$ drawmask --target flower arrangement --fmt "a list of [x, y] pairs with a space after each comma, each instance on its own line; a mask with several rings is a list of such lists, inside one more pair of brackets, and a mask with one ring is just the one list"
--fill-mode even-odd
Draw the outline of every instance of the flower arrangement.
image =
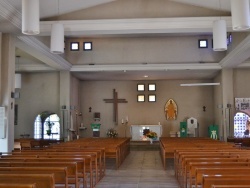
[[152, 131], [150, 131], [146, 136], [149, 138], [156, 139], [157, 137], [157, 133]]
[[107, 134], [108, 137], [113, 138], [117, 137], [118, 135], [117, 131], [115, 129], [111, 128], [112, 129], [108, 129]]

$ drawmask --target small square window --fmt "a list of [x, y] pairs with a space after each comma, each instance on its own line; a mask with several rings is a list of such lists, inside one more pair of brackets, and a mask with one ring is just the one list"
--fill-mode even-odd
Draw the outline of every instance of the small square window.
[[145, 91], [145, 84], [137, 84], [137, 91]]
[[145, 95], [143, 94], [139, 94], [141, 95], [137, 95], [137, 102], [145, 102]]
[[91, 51], [92, 49], [92, 42], [84, 42], [83, 45], [83, 50], [86, 51]]
[[155, 94], [151, 94], [149, 95], [148, 96], [148, 101], [151, 102], [156, 102], [156, 95]]
[[199, 39], [198, 42], [199, 48], [208, 48], [208, 40], [206, 39]]
[[148, 84], [148, 91], [156, 91], [156, 84]]
[[70, 45], [70, 50], [73, 51], [79, 51], [79, 42], [71, 42]]

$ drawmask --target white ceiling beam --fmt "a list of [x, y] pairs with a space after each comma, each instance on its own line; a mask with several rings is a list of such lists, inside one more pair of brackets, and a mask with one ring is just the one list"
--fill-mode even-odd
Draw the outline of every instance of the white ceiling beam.
[[212, 63], [198, 64], [192, 63], [194, 64], [144, 64], [123, 64], [115, 65], [117, 64], [107, 65], [73, 65], [70, 71], [73, 72], [82, 72], [101, 71], [150, 71], [155, 70], [153, 71], [164, 70], [221, 70], [221, 66], [217, 63]]
[[225, 68], [233, 68], [238, 66], [242, 63], [249, 58], [250, 54], [250, 35], [249, 35], [238, 45], [228, 54], [220, 61], [220, 65]]
[[44, 44], [40, 41], [34, 37], [30, 36], [18, 36], [17, 38], [20, 40], [16, 40], [16, 47], [17, 47], [41, 61], [55, 69], [60, 70], [70, 70], [71, 66], [72, 66], [70, 63], [60, 56], [55, 54], [50, 53], [50, 49]]
[[[212, 33], [212, 29], [213, 21], [220, 19], [224, 19], [226, 22], [228, 32], [232, 31], [231, 17], [189, 17], [183, 18], [157, 18], [135, 19], [113, 19], [91, 20], [83, 20], [59, 21], [61, 23], [64, 25], [65, 33], [66, 36], [83, 36], [94, 35], [117, 34], [137, 34], [160, 33]], [[58, 22], [58, 21], [40, 21], [40, 36], [49, 36], [50, 34], [52, 24]]]

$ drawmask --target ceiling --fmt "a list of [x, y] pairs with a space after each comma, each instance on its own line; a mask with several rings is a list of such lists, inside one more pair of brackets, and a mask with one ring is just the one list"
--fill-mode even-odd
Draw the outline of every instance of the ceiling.
[[[130, 1], [131, 9], [136, 5], [144, 0], [50, 0], [40, 0], [40, 32], [39, 36], [24, 36], [21, 32], [21, 1], [11, 0], [0, 0], [0, 31], [14, 34], [18, 38], [16, 46], [16, 55], [21, 57], [16, 59], [16, 71], [23, 72], [69, 70], [78, 78], [84, 80], [153, 80], [176, 79], [211, 79], [223, 68], [248, 67], [248, 61], [250, 54], [250, 36], [244, 39], [222, 58], [220, 62], [215, 62], [210, 65], [202, 64], [183, 63], [167, 64], [139, 65], [137, 64], [132, 66], [128, 64], [106, 65], [105, 64], [92, 66], [87, 65], [83, 66], [79, 66], [73, 65], [66, 60], [63, 55], [57, 55], [49, 53], [49, 41], [45, 42], [40, 42], [39, 37], [45, 37], [50, 36], [51, 24], [59, 20], [64, 24], [66, 37], [96, 37], [103, 38], [112, 37], [132, 37], [173, 36], [184, 36], [211, 35], [211, 23], [220, 17], [227, 21], [227, 32], [233, 32], [230, 13], [230, 0], [211, 0], [207, 1], [193, 0], [153, 0], [157, 3], [165, 1], [182, 5], [182, 7], [188, 6], [198, 10], [201, 9], [210, 12], [214, 12], [212, 16], [204, 13], [205, 16], [184, 16], [180, 9], [173, 10], [175, 17], [142, 17], [134, 18], [122, 17], [122, 14], [117, 14], [118, 18], [112, 18], [103, 17], [102, 10], [109, 6], [122, 4], [126, 1]], [[79, 11], [83, 10], [90, 11], [96, 9], [101, 9], [97, 19], [92, 18], [80, 20], [77, 16]], [[145, 75], [149, 75], [146, 79]]]

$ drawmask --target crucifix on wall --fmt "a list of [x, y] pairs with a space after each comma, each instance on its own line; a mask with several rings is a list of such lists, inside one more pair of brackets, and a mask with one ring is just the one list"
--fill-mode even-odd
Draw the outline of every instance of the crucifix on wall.
[[118, 103], [125, 103], [129, 102], [125, 99], [118, 99], [118, 94], [115, 90], [114, 88], [113, 90], [113, 99], [105, 99], [103, 100], [107, 103], [113, 103], [113, 120], [117, 126], [118, 123]]

